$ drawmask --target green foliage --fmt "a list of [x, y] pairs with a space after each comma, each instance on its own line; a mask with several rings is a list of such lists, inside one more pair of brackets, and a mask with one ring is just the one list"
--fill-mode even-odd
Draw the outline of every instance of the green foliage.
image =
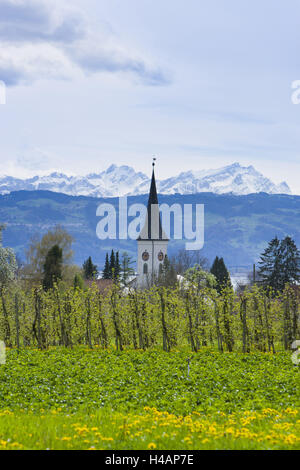
[[177, 276], [174, 264], [170, 261], [167, 255], [166, 255], [163, 262], [161, 266], [161, 269], [158, 276], [157, 285], [167, 287], [175, 287], [177, 282]]
[[214, 261], [210, 271], [214, 276], [216, 280], [216, 288], [219, 294], [220, 293], [221, 293], [223, 289], [231, 285], [230, 275], [225, 265], [224, 260], [224, 259], [217, 256]]
[[[81, 347], [73, 349], [56, 348], [45, 351], [40, 351], [29, 349], [19, 351], [15, 350], [8, 351], [6, 365], [0, 366], [0, 408], [13, 410], [36, 411], [60, 408], [67, 412], [88, 411], [92, 412], [100, 408], [107, 408], [121, 411], [140, 410], [147, 406], [182, 415], [195, 411], [208, 413], [217, 411], [230, 412], [252, 409], [298, 407], [299, 397], [296, 392], [298, 384], [298, 372], [291, 362], [290, 353], [283, 353], [276, 355], [260, 353], [245, 355], [238, 353], [224, 354], [208, 349], [192, 354], [183, 350], [170, 353], [155, 350], [149, 351], [126, 351], [122, 353], [113, 350], [89, 349]], [[187, 377], [187, 361], [190, 357], [190, 373]]]
[[109, 278], [112, 279], [114, 278], [115, 272], [115, 264], [116, 262], [114, 250], [111, 251], [109, 266]]
[[103, 279], [110, 279], [110, 268], [109, 257], [108, 253], [106, 253], [105, 264], [103, 271]]
[[215, 288], [216, 286], [216, 279], [214, 275], [204, 270], [203, 269], [200, 265], [196, 264], [193, 268], [189, 268], [185, 273], [184, 277], [188, 284], [197, 288], [198, 291], [203, 288], [207, 287], [208, 288]]
[[119, 258], [119, 253], [117, 250], [116, 254], [113, 249], [109, 258], [108, 253], [107, 252], [106, 257], [105, 264], [103, 272], [103, 279], [111, 279], [115, 281], [119, 281], [120, 280], [121, 270], [122, 270]]
[[297, 247], [294, 241], [289, 237], [287, 237], [281, 241], [280, 250], [281, 266], [282, 270], [281, 275], [281, 282], [280, 291], [282, 292], [287, 284], [292, 285], [298, 284], [300, 280], [300, 252]]
[[119, 280], [121, 269], [119, 257], [119, 251], [117, 251], [116, 254], [115, 264], [114, 273], [114, 278], [115, 280]]
[[73, 237], [65, 230], [60, 226], [56, 226], [51, 230], [50, 230], [41, 238], [38, 236], [34, 236], [31, 240], [26, 255], [27, 255], [28, 263], [24, 268], [24, 276], [27, 282], [31, 286], [37, 286], [42, 283], [44, 275], [44, 267], [47, 255], [53, 246], [58, 245], [62, 252], [62, 275], [64, 275], [64, 270], [67, 269], [73, 256], [73, 252], [71, 248], [73, 241]]
[[74, 277], [74, 279], [73, 283], [74, 289], [79, 288], [77, 289], [83, 290], [85, 288], [85, 284], [83, 279], [81, 275], [78, 273], [76, 273]]
[[54, 245], [49, 251], [46, 257], [44, 267], [44, 271], [43, 286], [45, 290], [53, 289], [55, 283], [62, 279], [62, 266], [63, 254], [62, 250], [58, 245]]
[[9, 284], [9, 283], [15, 279], [15, 277], [17, 269], [17, 265], [15, 256], [14, 251], [10, 248], [5, 248], [1, 246], [0, 247], [0, 287], [2, 287]]
[[15, 279], [16, 273], [18, 268], [16, 259], [14, 251], [10, 248], [4, 247], [2, 245], [2, 232], [5, 228], [5, 225], [0, 225], [0, 289], [1, 289]]
[[[290, 348], [292, 342], [300, 336], [299, 321], [300, 299], [297, 289], [287, 288], [281, 297], [270, 298], [263, 289], [255, 286], [250, 290], [246, 290], [242, 296], [236, 295], [230, 287], [223, 289], [222, 294], [218, 295], [215, 289], [207, 286], [207, 278], [203, 280], [201, 272], [196, 270], [193, 274], [190, 282], [179, 285], [175, 288], [157, 287], [141, 291], [131, 289], [127, 292], [121, 289], [118, 284], [112, 284], [108, 290], [101, 294], [96, 284], [84, 290], [72, 287], [60, 289], [60, 284], [45, 291], [41, 289], [24, 290], [14, 284], [1, 290], [0, 295], [0, 339], [4, 339], [7, 345], [31, 346], [43, 349], [59, 345], [70, 347], [78, 345], [99, 346], [104, 349], [114, 345], [121, 350], [128, 348], [141, 349], [151, 349], [155, 348], [171, 351], [178, 348], [187, 348], [196, 352], [202, 347], [212, 347], [221, 351], [269, 351], [273, 353]], [[209, 279], [213, 275], [205, 273]], [[201, 277], [193, 278], [200, 273]]]
[[280, 245], [280, 240], [276, 237], [269, 242], [268, 246], [262, 254], [260, 258], [259, 264], [260, 266], [259, 271], [260, 283], [264, 286], [269, 288], [276, 292], [280, 291], [281, 264]]
[[[299, 442], [299, 420], [296, 409], [300, 406], [298, 390], [299, 370], [291, 362], [290, 341], [299, 334], [299, 299], [297, 291], [287, 288], [281, 298], [270, 298], [257, 285], [239, 297], [229, 288], [223, 289], [222, 296], [209, 287], [154, 288], [142, 291], [130, 290], [127, 296], [115, 284], [109, 293], [102, 296], [95, 286], [85, 290], [71, 288], [63, 291], [56, 287], [45, 292], [41, 289], [23, 291], [15, 284], [2, 290], [0, 308], [0, 335], [9, 347], [6, 364], [0, 366], [0, 449], [69, 449], [145, 449], [154, 445], [160, 449], [295, 449]], [[286, 352], [279, 351], [284, 345]]]
[[286, 285], [294, 285], [299, 283], [300, 279], [300, 253], [295, 243], [291, 238], [287, 236], [281, 241], [276, 237], [270, 241], [266, 249], [262, 254], [259, 262], [260, 268], [259, 270], [260, 284], [269, 289], [273, 293], [283, 292]]
[[[91, 412], [66, 413], [59, 408], [37, 414], [31, 411], [13, 413], [8, 410], [0, 411], [0, 450], [107, 450], [176, 450], [178, 455], [178, 450], [262, 450], [297, 450], [299, 446], [300, 424], [297, 409], [291, 408], [267, 408], [261, 411], [249, 410], [226, 413], [218, 411], [205, 415], [196, 411], [186, 416], [179, 414], [175, 415], [155, 408], [146, 407], [134, 412], [122, 412], [101, 408]], [[175, 459], [167, 453], [163, 455], [156, 456], [158, 465], [163, 465]], [[182, 455], [175, 465], [181, 465], [187, 461], [186, 455]], [[126, 460], [123, 466], [132, 467], [135, 465], [126, 465]], [[107, 457], [112, 460], [113, 452]], [[123, 458], [115, 455], [116, 460]], [[155, 454], [151, 457], [155, 459]]]
[[[122, 255], [120, 267], [120, 280], [121, 284], [125, 287], [127, 287], [131, 276], [135, 275], [135, 269], [131, 266], [135, 263], [134, 262], [127, 252], [123, 252]], [[108, 260], [108, 255], [107, 258]]]
[[87, 280], [92, 280], [97, 278], [98, 272], [97, 266], [93, 264], [91, 257], [91, 255], [83, 264], [83, 270], [84, 278]]

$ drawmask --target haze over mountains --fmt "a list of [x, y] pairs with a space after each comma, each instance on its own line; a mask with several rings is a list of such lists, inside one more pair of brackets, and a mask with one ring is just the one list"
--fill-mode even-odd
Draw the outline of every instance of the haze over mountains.
[[[121, 166], [111, 165], [108, 169], [99, 173], [92, 173], [85, 176], [68, 176], [62, 173], [52, 173], [46, 176], [35, 176], [31, 178], [22, 179], [11, 176], [0, 176], [0, 194], [4, 195], [13, 191], [28, 190], [26, 191], [43, 190], [57, 192], [73, 196], [110, 197], [129, 195], [140, 195], [149, 193], [150, 177], [127, 166]], [[217, 169], [183, 172], [178, 175], [164, 180], [157, 180], [157, 188], [159, 193], [169, 195], [178, 193], [184, 195], [205, 192], [212, 192], [216, 194], [222, 194], [231, 193], [235, 195], [244, 195], [263, 192], [270, 194], [291, 194], [291, 190], [285, 181], [277, 185], [256, 170], [253, 166], [245, 167], [237, 163]]]

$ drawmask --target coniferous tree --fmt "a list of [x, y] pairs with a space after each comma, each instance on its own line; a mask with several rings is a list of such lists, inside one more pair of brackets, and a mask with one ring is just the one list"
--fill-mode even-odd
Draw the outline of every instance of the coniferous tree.
[[230, 274], [229, 273], [225, 265], [224, 260], [223, 258], [219, 258], [217, 255], [216, 257], [211, 268], [210, 273], [214, 275], [217, 283], [216, 288], [219, 294], [225, 287], [231, 286]]
[[114, 278], [116, 280], [118, 280], [120, 276], [121, 267], [120, 264], [119, 255], [119, 251], [116, 252], [115, 261]]
[[211, 267], [210, 272], [217, 278], [218, 271], [219, 265], [219, 258], [217, 255]]
[[109, 266], [109, 279], [113, 279], [114, 278], [115, 268], [115, 263], [116, 265], [114, 250], [111, 251]]
[[105, 265], [103, 271], [103, 279], [110, 279], [110, 269], [109, 256], [107, 252], [106, 254]]
[[120, 276], [121, 267], [120, 265], [119, 256], [119, 252], [115, 253], [112, 249], [111, 254], [109, 258], [108, 252], [106, 255], [105, 264], [103, 272], [103, 279], [109, 279], [118, 280]]
[[45, 290], [49, 290], [49, 289], [53, 288], [54, 284], [55, 283], [62, 278], [62, 272], [63, 254], [62, 250], [58, 245], [54, 245], [47, 254], [44, 266], [44, 271], [43, 286]]
[[133, 262], [132, 258], [129, 256], [127, 252], [123, 252], [122, 255], [121, 265], [120, 270], [120, 280], [124, 287], [126, 287], [131, 276], [135, 275], [135, 271], [132, 266]]
[[166, 255], [162, 264], [160, 270], [158, 277], [158, 284], [166, 287], [170, 287], [175, 286], [175, 285], [177, 281], [177, 276], [175, 268], [173, 263], [171, 263], [167, 255]]
[[77, 273], [74, 277], [73, 284], [74, 289], [79, 288], [77, 289], [83, 290], [84, 288], [84, 281], [81, 275]]
[[92, 280], [96, 278], [98, 274], [98, 270], [96, 265], [94, 265], [90, 256], [83, 264], [83, 268], [84, 278], [87, 280]]
[[275, 293], [282, 292], [287, 284], [292, 285], [298, 283], [300, 280], [300, 253], [291, 237], [287, 236], [281, 241], [276, 237], [270, 241], [267, 247], [261, 256], [259, 275], [261, 279], [260, 283], [265, 287], [271, 289]]
[[267, 288], [272, 289], [275, 293], [281, 290], [282, 282], [281, 277], [282, 261], [281, 256], [280, 241], [277, 236], [270, 241], [267, 247], [260, 257], [259, 266], [260, 264], [259, 270], [260, 284]]
[[291, 237], [287, 236], [286, 238], [281, 241], [279, 253], [281, 266], [280, 267], [280, 291], [283, 291], [286, 285], [287, 284], [292, 285], [297, 284], [300, 280], [300, 253], [294, 241]]

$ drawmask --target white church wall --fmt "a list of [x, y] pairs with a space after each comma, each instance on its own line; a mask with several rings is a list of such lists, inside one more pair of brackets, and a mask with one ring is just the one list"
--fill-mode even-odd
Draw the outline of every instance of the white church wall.
[[[167, 253], [168, 240], [138, 240], [138, 261], [137, 265], [138, 279], [138, 285], [142, 286], [151, 283], [152, 275], [157, 276], [159, 273], [159, 267], [163, 262], [164, 258]], [[148, 273], [144, 275], [144, 265], [146, 264], [148, 268]], [[159, 259], [159, 254], [162, 254], [161, 259]]]

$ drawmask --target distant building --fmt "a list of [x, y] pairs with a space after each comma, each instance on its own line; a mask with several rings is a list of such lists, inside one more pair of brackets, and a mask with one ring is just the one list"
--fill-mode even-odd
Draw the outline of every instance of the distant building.
[[155, 163], [153, 163], [153, 170], [147, 209], [147, 213], [144, 226], [137, 240], [138, 248], [137, 271], [137, 283], [138, 287], [146, 287], [151, 285], [162, 269], [164, 260], [167, 253], [167, 249], [169, 240], [162, 227], [159, 211], [159, 207], [154, 170]]

